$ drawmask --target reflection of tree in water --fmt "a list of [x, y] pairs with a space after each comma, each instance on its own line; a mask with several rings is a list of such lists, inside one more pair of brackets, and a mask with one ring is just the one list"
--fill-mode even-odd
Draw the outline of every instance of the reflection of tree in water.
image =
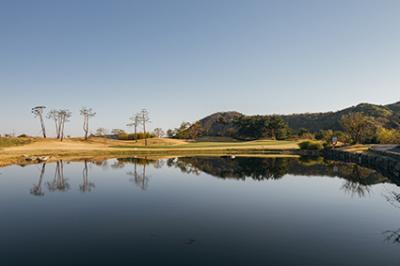
[[163, 166], [164, 168], [165, 162], [164, 160], [156, 160], [153, 164], [154, 168], [159, 169], [161, 169]]
[[352, 197], [356, 195], [361, 198], [366, 196], [366, 195], [370, 193], [370, 191], [369, 186], [367, 186], [360, 184], [360, 183], [349, 180], [346, 180], [344, 184], [342, 186], [343, 191], [346, 193], [350, 194], [351, 196]]
[[339, 162], [328, 161], [321, 158], [268, 158], [253, 158], [239, 157], [235, 158], [225, 157], [184, 157], [175, 159], [169, 159], [166, 164], [170, 167], [175, 167], [179, 169], [184, 173], [195, 173], [204, 172], [219, 178], [242, 179], [250, 178], [256, 180], [278, 179], [288, 174], [303, 176], [321, 176], [340, 177], [346, 179], [343, 190], [353, 195], [357, 195], [361, 197], [366, 196], [369, 192], [369, 185], [386, 182], [390, 180], [373, 170], [361, 167], [355, 164]]
[[[119, 160], [123, 160], [124, 163], [130, 163], [134, 165], [133, 171], [128, 172], [127, 174], [132, 176], [134, 177], [129, 179], [129, 180], [137, 185], [140, 189], [145, 190], [148, 188], [149, 181], [149, 177], [146, 174], [146, 166], [150, 163], [155, 163], [158, 161], [148, 160], [145, 158], [147, 157], [143, 158], [133, 158], [117, 159]], [[142, 171], [138, 171], [138, 165], [141, 165]]]
[[88, 192], [92, 191], [93, 188], [95, 188], [95, 184], [94, 183], [89, 181], [88, 172], [88, 162], [86, 159], [84, 162], [84, 166], [82, 174], [83, 178], [83, 181], [81, 185], [79, 186], [81, 191], [84, 192]]
[[385, 241], [392, 242], [390, 243], [396, 244], [400, 244], [400, 229], [398, 229], [394, 231], [389, 230], [382, 233], [385, 235]]
[[246, 177], [250, 177], [255, 180], [260, 180], [272, 178], [277, 179], [281, 177], [286, 173], [287, 161], [282, 158], [271, 158], [267, 159], [259, 158], [238, 158], [234, 159], [222, 157], [184, 157], [176, 159], [169, 159], [166, 165], [176, 167], [184, 173], [193, 174], [199, 174], [200, 172], [204, 172], [214, 176], [226, 179], [228, 178], [239, 179], [245, 179]]
[[351, 195], [352, 197], [356, 195], [361, 198], [367, 196], [365, 195], [370, 193], [370, 189], [368, 184], [366, 184], [361, 171], [361, 167], [355, 164], [351, 166], [353, 170], [352, 173], [352, 179], [347, 179], [343, 185], [342, 184], [342, 189], [347, 193]]
[[56, 166], [54, 179], [50, 182], [47, 183], [49, 191], [67, 191], [70, 187], [70, 186], [67, 181], [68, 180], [64, 178], [64, 165], [62, 160], [60, 160], [56, 162]]
[[120, 169], [124, 168], [126, 163], [120, 159], [117, 159], [117, 160], [109, 166], [113, 169]]
[[383, 195], [387, 201], [389, 203], [393, 206], [397, 208], [400, 208], [400, 192], [394, 191], [395, 190], [390, 191], [386, 190], [388, 191]]
[[33, 185], [33, 186], [30, 191], [31, 194], [37, 196], [44, 196], [44, 193], [42, 189], [42, 184], [45, 171], [46, 163], [43, 163], [42, 166], [40, 174], [38, 183]]
[[97, 161], [92, 161], [93, 165], [94, 163], [95, 165], [100, 167], [104, 170], [108, 170], [109, 165], [108, 164], [109, 161], [107, 160], [95, 160]]
[[191, 164], [192, 163], [181, 159], [175, 158], [171, 158], [167, 160], [167, 166], [170, 167], [174, 166], [180, 169], [181, 172], [188, 174], [193, 174], [198, 175], [200, 174], [200, 170], [196, 167]]

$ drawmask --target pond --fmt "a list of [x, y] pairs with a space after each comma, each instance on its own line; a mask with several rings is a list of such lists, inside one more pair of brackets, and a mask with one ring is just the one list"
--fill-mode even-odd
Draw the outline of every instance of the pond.
[[21, 167], [16, 165], [0, 169], [0, 265], [268, 265], [398, 265], [400, 261], [400, 188], [378, 172], [355, 165], [318, 159], [298, 158], [199, 157], [182, 157], [165, 159], [135, 158], [114, 159], [103, 161], [58, 162]]

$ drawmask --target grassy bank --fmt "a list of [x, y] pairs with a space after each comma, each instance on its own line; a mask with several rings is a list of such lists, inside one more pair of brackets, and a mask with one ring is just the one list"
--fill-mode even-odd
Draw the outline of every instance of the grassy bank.
[[217, 142], [191, 141], [186, 141], [170, 139], [162, 139], [156, 138], [148, 140], [148, 146], [145, 146], [143, 141], [123, 141], [100, 138], [92, 138], [87, 141], [80, 139], [67, 139], [63, 142], [53, 139], [45, 139], [37, 138], [20, 141], [16, 138], [14, 139], [10, 138], [7, 145], [3, 146], [0, 151], [0, 166], [19, 163], [20, 164], [27, 163], [25, 158], [30, 157], [47, 156], [49, 160], [83, 158], [107, 158], [118, 157], [141, 156], [166, 156], [209, 155], [234, 155], [243, 154], [247, 155], [284, 154], [295, 154], [298, 149], [298, 141], [286, 141], [264, 140], [242, 142], [232, 141]]
[[31, 138], [12, 138], [0, 137], [0, 149], [2, 148], [18, 146], [23, 145], [29, 144], [29, 143], [33, 142], [33, 139]]

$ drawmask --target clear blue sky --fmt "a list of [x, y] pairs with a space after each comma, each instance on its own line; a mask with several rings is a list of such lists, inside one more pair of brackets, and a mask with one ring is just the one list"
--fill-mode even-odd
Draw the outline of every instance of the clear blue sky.
[[[347, 0], [324, 1], [316, 0], [269, 1], [265, 0], [198, 0], [88, 1], [58, 0], [40, 1], [0, 0], [0, 90], [1, 94], [0, 133], [10, 132], [40, 134], [39, 123], [30, 115], [30, 108], [36, 105], [45, 105], [49, 108], [69, 108], [73, 113], [72, 121], [66, 126], [66, 134], [81, 134], [81, 118], [78, 111], [81, 106], [93, 107], [98, 112], [92, 123], [92, 127], [123, 128], [131, 114], [145, 107], [150, 111], [153, 127], [169, 128], [178, 126], [181, 121], [193, 121], [214, 112], [234, 110], [247, 114], [291, 113], [336, 110], [363, 102], [385, 104], [400, 100], [400, 1], [366, 0], [353, 1]], [[53, 124], [47, 121], [47, 126], [52, 128]]]

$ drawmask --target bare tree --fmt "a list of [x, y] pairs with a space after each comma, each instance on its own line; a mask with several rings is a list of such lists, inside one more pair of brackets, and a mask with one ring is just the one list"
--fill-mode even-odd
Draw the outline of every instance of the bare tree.
[[63, 141], [64, 137], [64, 131], [65, 123], [68, 122], [69, 122], [69, 118], [71, 117], [72, 113], [67, 109], [63, 109], [58, 111], [59, 113], [59, 120], [60, 140]]
[[92, 108], [82, 107], [80, 111], [80, 113], [84, 118], [83, 131], [84, 129], [85, 135], [85, 140], [89, 139], [88, 138], [89, 126], [89, 120], [90, 118], [95, 116], [96, 114], [97, 113], [93, 112]]
[[58, 140], [60, 137], [60, 125], [59, 121], [60, 115], [58, 110], [54, 109], [51, 109], [47, 115], [47, 119], [53, 119], [53, 120], [55, 124], [56, 134]]
[[146, 124], [149, 123], [150, 123], [149, 112], [148, 113], [147, 109], [143, 108], [139, 114], [140, 120], [140, 122], [143, 126], [143, 130], [145, 142], [145, 146], [147, 146], [147, 141], [146, 128]]
[[37, 106], [33, 108], [32, 107], [32, 112], [35, 117], [39, 117], [39, 118], [41, 125], [43, 137], [46, 138], [46, 132], [43, 117], [43, 115], [44, 109], [47, 107], [43, 106]]
[[135, 128], [134, 129], [135, 140], [137, 141], [137, 129], [141, 121], [141, 117], [139, 113], [129, 118], [129, 119], [131, 122], [127, 124], [127, 126]]
[[159, 138], [163, 137], [165, 134], [165, 132], [160, 128], [155, 128], [153, 132], [155, 133], [153, 134]]

